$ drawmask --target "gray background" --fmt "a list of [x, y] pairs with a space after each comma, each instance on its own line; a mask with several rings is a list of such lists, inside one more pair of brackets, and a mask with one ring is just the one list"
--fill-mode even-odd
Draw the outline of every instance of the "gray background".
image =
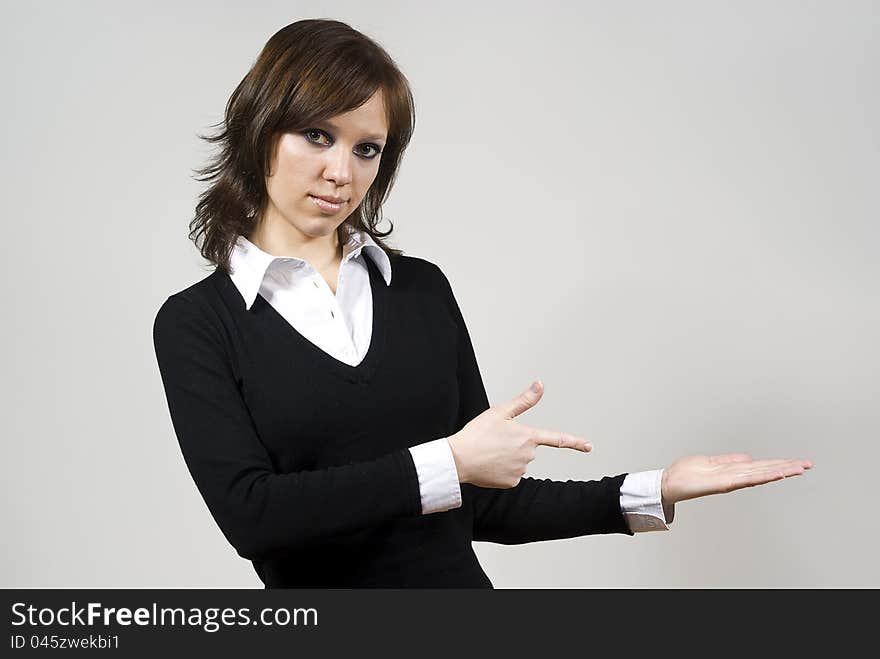
[[510, 547], [477, 542], [478, 556], [497, 587], [731, 587], [880, 586], [876, 474], [880, 420], [878, 172], [878, 5], [871, 2], [719, 2], [535, 3], [287, 2], [3, 3], [0, 27], [5, 235], [3, 243], [3, 478], [1, 586], [11, 587], [262, 586], [251, 567], [226, 543], [196, 491], [176, 444], [152, 347], [152, 319], [165, 298], [209, 273], [185, 234], [201, 185], [191, 177], [210, 151], [196, 136], [221, 118], [226, 100], [272, 32], [302, 17], [338, 18], [380, 41], [412, 82], [417, 105], [417, 130], [385, 214], [397, 224], [391, 244], [437, 263], [448, 274], [468, 323], [492, 402], [510, 399], [538, 376], [546, 382], [546, 397], [523, 420], [532, 425], [580, 433], [595, 443], [592, 455], [542, 447], [528, 474], [565, 480], [663, 467], [684, 454], [747, 451], [759, 458], [806, 457], [817, 465], [803, 477], [679, 504], [671, 532], [581, 538]]

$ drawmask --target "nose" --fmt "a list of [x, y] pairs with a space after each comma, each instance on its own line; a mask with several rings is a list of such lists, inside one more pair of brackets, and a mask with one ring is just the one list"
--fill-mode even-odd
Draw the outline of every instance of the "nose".
[[353, 155], [347, 148], [341, 147], [338, 143], [327, 150], [327, 159], [324, 171], [324, 179], [334, 181], [337, 186], [343, 186], [351, 183], [352, 175], [352, 161]]

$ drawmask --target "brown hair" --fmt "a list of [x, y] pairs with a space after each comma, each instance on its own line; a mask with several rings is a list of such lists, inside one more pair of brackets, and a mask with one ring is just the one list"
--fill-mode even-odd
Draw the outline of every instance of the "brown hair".
[[413, 96], [407, 80], [385, 50], [373, 40], [341, 21], [309, 18], [291, 24], [276, 32], [265, 45], [254, 64], [230, 96], [218, 135], [198, 137], [221, 145], [220, 152], [202, 169], [194, 170], [199, 181], [213, 181], [199, 197], [189, 234], [202, 256], [227, 273], [230, 253], [239, 235], [247, 235], [264, 211], [268, 198], [265, 182], [277, 139], [283, 133], [303, 130], [314, 123], [360, 107], [378, 90], [382, 91], [389, 131], [376, 178], [358, 208], [339, 226], [367, 232], [389, 255], [402, 253], [386, 245], [382, 239], [391, 233], [394, 224], [384, 233], [376, 227], [382, 219], [380, 210], [397, 176], [401, 159], [414, 131], [415, 120]]

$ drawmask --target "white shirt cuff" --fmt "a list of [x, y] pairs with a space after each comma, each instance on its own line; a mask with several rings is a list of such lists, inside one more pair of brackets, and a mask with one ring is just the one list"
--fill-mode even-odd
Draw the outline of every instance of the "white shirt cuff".
[[441, 438], [409, 448], [416, 467], [419, 482], [423, 515], [460, 507], [462, 503], [460, 483], [452, 451], [446, 438]]
[[663, 470], [657, 470], [633, 473], [627, 475], [620, 489], [620, 506], [632, 532], [637, 532], [669, 530], [668, 524], [672, 523], [674, 516], [674, 505], [663, 507], [662, 502], [662, 493], [661, 486]]

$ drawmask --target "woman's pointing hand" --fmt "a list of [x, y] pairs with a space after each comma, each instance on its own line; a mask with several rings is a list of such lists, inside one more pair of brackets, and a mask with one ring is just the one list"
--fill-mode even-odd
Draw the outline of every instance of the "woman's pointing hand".
[[537, 380], [532, 386], [515, 398], [503, 404], [491, 407], [465, 425], [462, 430], [448, 438], [458, 472], [460, 482], [493, 488], [511, 488], [516, 486], [527, 469], [528, 463], [534, 460], [536, 447], [541, 445], [559, 448], [569, 448], [585, 452], [592, 450], [592, 445], [583, 438], [565, 433], [532, 428], [512, 420], [533, 407], [543, 396], [543, 384]]

